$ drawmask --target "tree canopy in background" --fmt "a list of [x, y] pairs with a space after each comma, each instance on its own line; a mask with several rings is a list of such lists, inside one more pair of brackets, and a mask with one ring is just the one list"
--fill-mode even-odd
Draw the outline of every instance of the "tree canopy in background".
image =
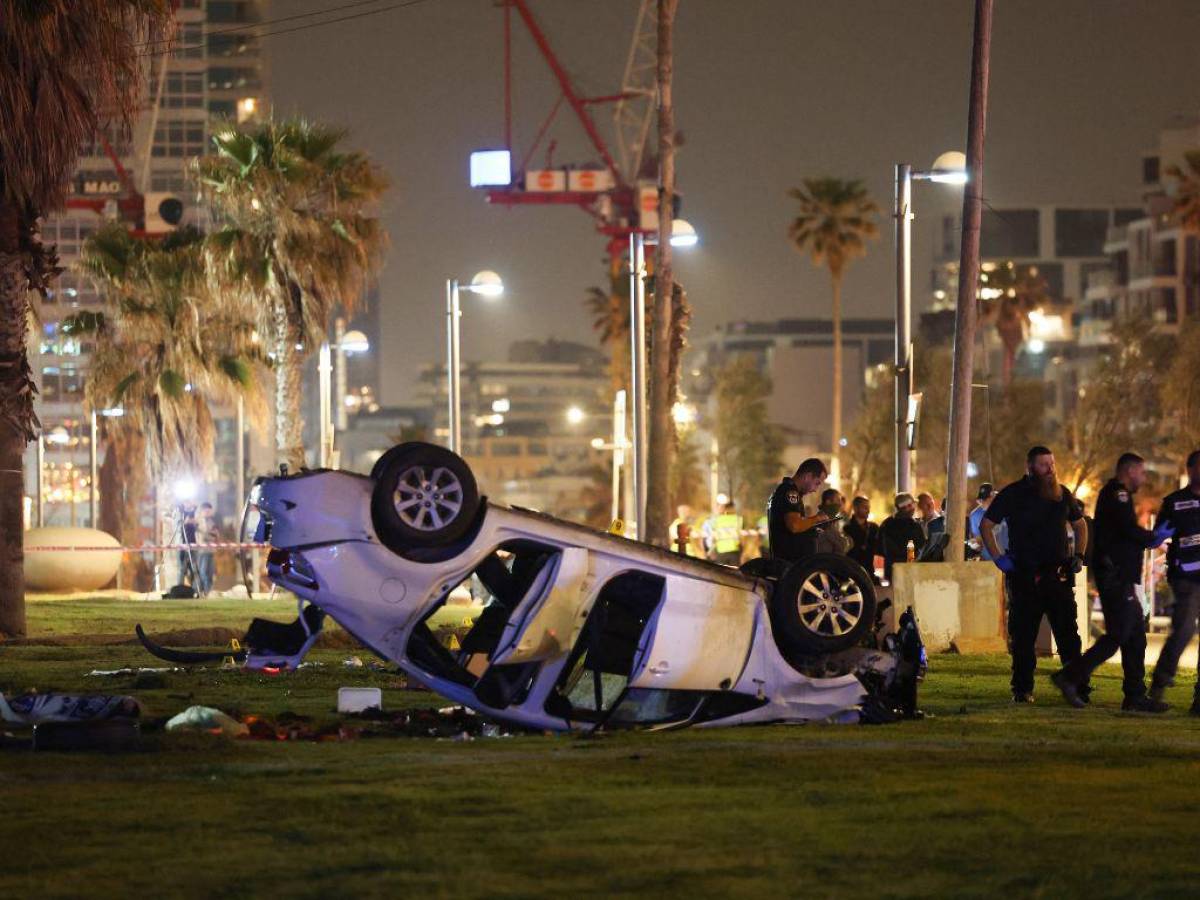
[[726, 362], [716, 374], [715, 381], [717, 408], [714, 430], [717, 440], [720, 469], [728, 494], [743, 511], [763, 506], [775, 482], [783, 472], [782, 457], [784, 442], [779, 430], [768, 421], [767, 399], [771, 390], [771, 382], [760, 370], [753, 356], [737, 355]]

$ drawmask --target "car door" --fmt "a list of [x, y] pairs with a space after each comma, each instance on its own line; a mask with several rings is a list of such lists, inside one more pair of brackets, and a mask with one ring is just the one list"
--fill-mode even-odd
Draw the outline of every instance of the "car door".
[[747, 662], [753, 637], [756, 607], [760, 601], [756, 594], [744, 588], [678, 575], [668, 575], [665, 598], [647, 632], [650, 637], [634, 668], [628, 687], [679, 690], [725, 690], [737, 682]]
[[509, 619], [504, 634], [492, 658], [492, 663], [498, 665], [516, 664], [556, 658], [570, 651], [586, 619], [586, 606], [590, 559], [587, 549], [570, 547], [563, 549], [556, 559], [539, 575]]

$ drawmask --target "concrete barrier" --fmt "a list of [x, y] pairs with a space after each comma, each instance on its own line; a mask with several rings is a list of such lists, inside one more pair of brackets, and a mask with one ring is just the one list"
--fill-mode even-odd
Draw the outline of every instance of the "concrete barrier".
[[[24, 533], [25, 560], [24, 567], [25, 585], [31, 591], [50, 591], [92, 590], [102, 588], [115, 578], [122, 556], [119, 542], [109, 534], [95, 529], [76, 527], [45, 527], [28, 530]], [[86, 548], [100, 547], [104, 550], [44, 549], [37, 548]]]
[[912, 606], [918, 617], [922, 635], [929, 652], [940, 652], [953, 648], [963, 653], [984, 653], [1005, 652], [1007, 648], [1003, 620], [1003, 595], [1002, 574], [990, 563], [975, 562], [900, 564], [894, 565], [892, 578], [893, 616]]

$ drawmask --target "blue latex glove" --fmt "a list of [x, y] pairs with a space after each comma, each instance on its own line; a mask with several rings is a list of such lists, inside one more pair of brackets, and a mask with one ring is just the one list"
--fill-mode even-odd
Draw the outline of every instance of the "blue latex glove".
[[1150, 546], [1155, 549], [1160, 546], [1168, 539], [1174, 536], [1176, 530], [1170, 521], [1159, 522], [1152, 532], [1154, 541]]
[[1008, 553], [1004, 553], [993, 560], [996, 567], [1006, 574], [1011, 574], [1016, 568], [1015, 562]]

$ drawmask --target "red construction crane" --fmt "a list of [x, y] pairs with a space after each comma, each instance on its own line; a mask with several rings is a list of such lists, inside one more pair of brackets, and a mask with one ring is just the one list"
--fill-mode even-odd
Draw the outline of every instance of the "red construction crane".
[[[513, 167], [509, 184], [487, 190], [487, 202], [510, 207], [522, 205], [566, 205], [579, 207], [595, 219], [597, 231], [606, 236], [609, 256], [615, 263], [628, 246], [629, 235], [638, 232], [649, 233], [658, 230], [658, 192], [653, 173], [644, 171], [644, 148], [653, 110], [655, 83], [652, 0], [641, 1], [621, 90], [604, 96], [581, 96], [525, 0], [501, 0], [504, 14], [504, 67], [505, 149], [512, 160], [512, 10], [517, 13], [556, 81], [561, 92], [519, 164]], [[583, 164], [555, 167], [549, 162], [556, 142], [549, 142], [546, 168], [530, 169], [529, 164], [564, 102], [569, 106], [599, 158]], [[614, 157], [592, 117], [590, 109], [603, 104], [615, 104], [614, 123], [621, 162]]]
[[144, 229], [145, 207], [145, 198], [137, 189], [128, 173], [104, 132], [100, 131], [98, 135], [105, 154], [113, 165], [121, 190], [119, 194], [114, 195], [106, 191], [95, 196], [74, 194], [65, 202], [68, 209], [90, 210], [100, 216], [104, 216], [109, 205], [115, 203], [119, 219], [131, 224], [135, 229]]
[[[110, 214], [115, 203], [116, 218], [125, 223], [137, 237], [159, 237], [167, 232], [148, 232], [146, 228], [147, 220], [146, 198], [136, 185], [114, 149], [103, 127], [97, 129], [97, 137], [116, 174], [120, 190], [114, 193], [105, 185], [93, 195], [87, 191], [88, 181], [83, 183], [81, 193], [76, 193], [68, 198], [65, 205], [68, 209], [89, 210], [102, 217]], [[152, 100], [142, 111], [149, 110], [154, 114], [146, 140], [145, 157], [149, 161], [154, 138], [154, 124], [161, 103], [165, 73], [169, 65], [170, 55], [168, 45], [163, 51], [152, 55], [159, 57], [159, 75], [156, 93]], [[158, 220], [174, 227], [182, 216], [182, 205], [178, 199], [164, 195], [154, 195]], [[170, 0], [173, 14], [178, 11], [181, 0]]]

